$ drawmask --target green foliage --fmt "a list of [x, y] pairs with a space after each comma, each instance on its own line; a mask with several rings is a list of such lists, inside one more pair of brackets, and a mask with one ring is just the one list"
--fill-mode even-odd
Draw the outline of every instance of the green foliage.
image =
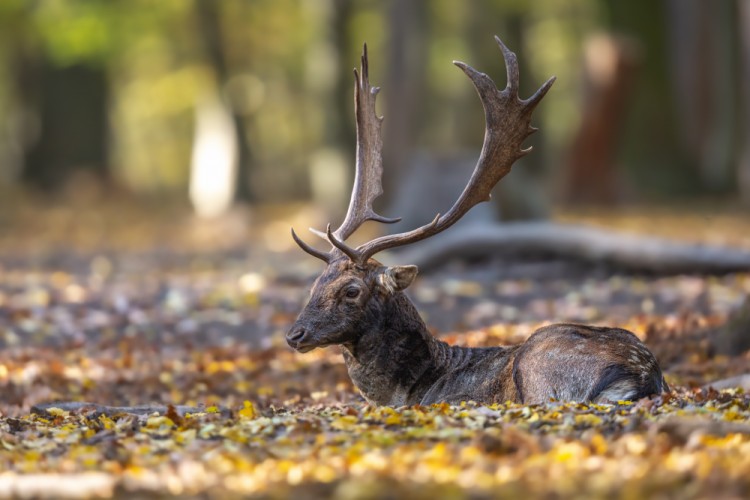
[[110, 56], [115, 46], [111, 21], [113, 16], [109, 4], [105, 2], [78, 2], [65, 4], [59, 1], [47, 1], [39, 4], [33, 15], [33, 23], [38, 32], [47, 54], [58, 65], [68, 65], [82, 61], [101, 61]]
[[[113, 162], [117, 179], [137, 190], [185, 190], [193, 135], [193, 115], [197, 104], [208, 95], [223, 95], [244, 125], [245, 141], [252, 153], [253, 184], [266, 200], [298, 196], [308, 191], [303, 180], [318, 152], [337, 150], [348, 159], [353, 148], [350, 87], [346, 84], [364, 41], [370, 46], [372, 81], [384, 86], [391, 66], [389, 44], [394, 37], [391, 21], [399, 2], [343, 2], [339, 0], [228, 0], [209, 2], [217, 12], [220, 46], [227, 72], [218, 71], [210, 57], [200, 0], [3, 0], [0, 6], [0, 110], [8, 123], [8, 137], [0, 136], [0, 158], [13, 157], [19, 144], [27, 144], [28, 124], [18, 117], [27, 114], [21, 94], [23, 68], [45, 63], [60, 67], [86, 63], [104, 68], [111, 83]], [[465, 61], [499, 78], [503, 65], [490, 36], [500, 34], [521, 57], [522, 87], [528, 90], [554, 73], [559, 79], [536, 117], [543, 132], [530, 141], [547, 146], [548, 158], [563, 156], [581, 118], [582, 44], [593, 32], [624, 32], [642, 43], [643, 62], [624, 133], [622, 159], [626, 168], [641, 176], [650, 171], [658, 191], [687, 179], [673, 129], [677, 126], [670, 99], [669, 61], [665, 41], [670, 22], [662, 8], [653, 8], [646, 2], [615, 4], [598, 0], [485, 0], [473, 2], [418, 1], [426, 63], [419, 95], [421, 115], [411, 121], [418, 130], [416, 143], [408, 146], [442, 153], [476, 149], [482, 137], [482, 112], [463, 76], [449, 63], [454, 59]], [[19, 168], [2, 166], [4, 178]], [[384, 87], [382, 102], [388, 102], [389, 89]], [[386, 124], [402, 117], [387, 116]], [[653, 169], [654, 162], [668, 167]], [[400, 48], [407, 55], [412, 46]]]

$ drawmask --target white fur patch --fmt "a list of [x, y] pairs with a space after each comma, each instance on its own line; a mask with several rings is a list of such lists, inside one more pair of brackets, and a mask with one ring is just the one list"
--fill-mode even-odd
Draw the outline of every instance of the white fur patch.
[[378, 279], [379, 284], [385, 288], [389, 294], [393, 294], [395, 291], [395, 283], [388, 270], [384, 272], [379, 274]]
[[630, 380], [621, 380], [611, 384], [600, 393], [595, 399], [597, 401], [601, 401], [605, 400], [614, 402], [622, 400], [628, 400], [635, 395], [635, 391], [634, 382]]

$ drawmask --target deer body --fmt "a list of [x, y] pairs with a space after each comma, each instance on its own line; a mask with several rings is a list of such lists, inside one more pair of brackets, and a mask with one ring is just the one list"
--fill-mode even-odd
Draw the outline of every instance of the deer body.
[[381, 118], [375, 114], [375, 99], [378, 89], [369, 85], [366, 46], [360, 73], [355, 70], [355, 112], [357, 120], [357, 161], [355, 183], [347, 215], [338, 230], [315, 231], [334, 247], [328, 252], [318, 251], [304, 242], [292, 231], [293, 238], [303, 250], [328, 264], [314, 285], [310, 300], [287, 335], [287, 343], [300, 352], [331, 345], [341, 345], [350, 377], [369, 402], [384, 405], [406, 405], [464, 401], [540, 403], [551, 399], [589, 401], [635, 399], [661, 392], [667, 388], [654, 356], [634, 334], [621, 329], [562, 324], [540, 328], [521, 346], [470, 348], [449, 345], [433, 337], [427, 330], [416, 309], [403, 292], [416, 279], [416, 266], [385, 267], [371, 257], [380, 251], [420, 241], [447, 229], [478, 203], [489, 200], [491, 189], [509, 172], [513, 163], [532, 149], [521, 149], [522, 142], [537, 129], [530, 126], [531, 113], [552, 85], [552, 77], [531, 97], [523, 101], [518, 95], [518, 67], [515, 55], [496, 38], [505, 58], [509, 82], [504, 90], [497, 89], [489, 77], [462, 63], [456, 63], [472, 81], [483, 104], [487, 126], [480, 159], [464, 191], [450, 210], [422, 227], [404, 233], [382, 236], [353, 249], [344, 242], [366, 219], [387, 223], [399, 221], [375, 214], [371, 202], [382, 193]]
[[288, 335], [290, 345], [302, 352], [318, 347], [340, 343], [350, 377], [365, 398], [373, 404], [398, 406], [444, 402], [457, 403], [470, 400], [488, 403], [510, 401], [533, 404], [550, 400], [609, 401], [635, 399], [661, 392], [666, 386], [655, 358], [636, 336], [626, 330], [569, 324], [552, 325], [539, 329], [524, 343], [517, 346], [476, 348], [453, 346], [432, 337], [414, 306], [400, 288], [407, 286], [414, 277], [409, 268], [398, 278], [393, 271], [372, 260], [362, 269], [344, 259], [331, 263], [315, 284], [311, 300]]

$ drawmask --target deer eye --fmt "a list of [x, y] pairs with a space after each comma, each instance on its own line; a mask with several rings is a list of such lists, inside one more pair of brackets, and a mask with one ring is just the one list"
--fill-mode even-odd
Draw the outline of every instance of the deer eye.
[[345, 290], [345, 296], [348, 298], [354, 298], [358, 297], [360, 293], [360, 289], [356, 287], [350, 287]]

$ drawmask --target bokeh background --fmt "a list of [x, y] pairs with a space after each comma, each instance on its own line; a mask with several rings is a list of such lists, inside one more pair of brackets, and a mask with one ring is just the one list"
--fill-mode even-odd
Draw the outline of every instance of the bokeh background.
[[31, 196], [65, 206], [80, 201], [124, 199], [153, 211], [172, 205], [212, 218], [236, 205], [263, 206], [308, 202], [332, 219], [344, 210], [353, 171], [352, 71], [365, 40], [370, 50], [372, 82], [383, 87], [379, 105], [385, 121], [386, 205], [393, 203], [400, 185], [473, 162], [482, 141], [483, 115], [472, 87], [450, 61], [460, 59], [490, 74], [500, 86], [504, 81], [502, 59], [491, 37], [497, 33], [520, 57], [523, 93], [530, 93], [551, 74], [559, 79], [534, 119], [542, 131], [531, 140], [537, 150], [520, 169], [501, 212], [505, 218], [547, 217], [559, 207], [576, 205], [619, 207], [649, 204], [728, 206], [750, 203], [750, 4], [746, 1], [673, 0], [616, 2], [603, 0], [491, 0], [471, 2], [411, 0], [386, 2], [329, 0], [224, 1], [74, 0], [4, 0], [0, 5], [0, 202], [5, 220]]

